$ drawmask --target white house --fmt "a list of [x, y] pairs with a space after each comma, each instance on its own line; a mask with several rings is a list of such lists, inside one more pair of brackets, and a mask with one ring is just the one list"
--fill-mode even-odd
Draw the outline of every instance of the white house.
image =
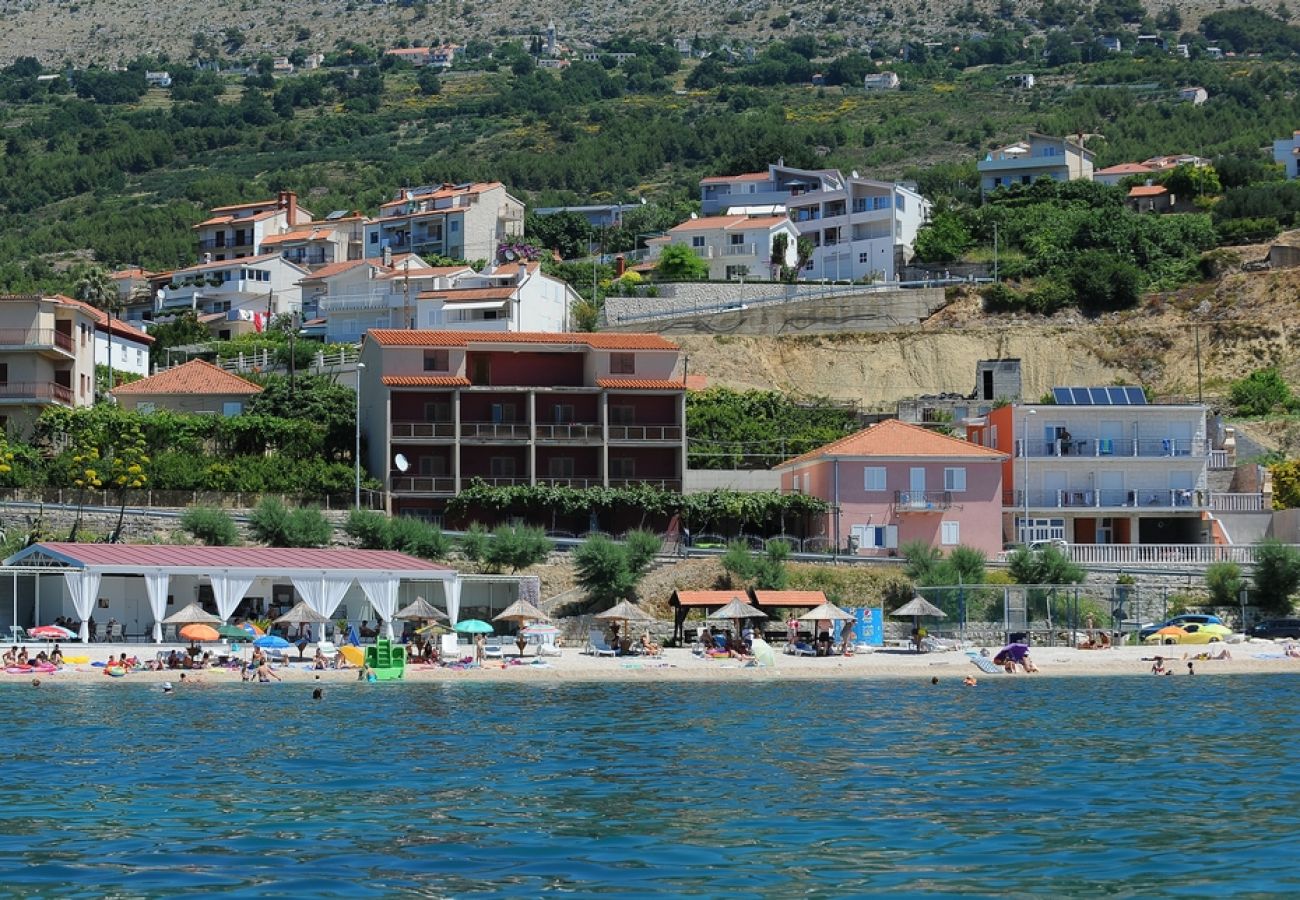
[[[436, 330], [563, 332], [568, 330], [570, 310], [579, 297], [567, 283], [543, 274], [539, 262], [504, 263], [486, 273], [463, 272], [449, 277], [446, 284], [420, 291], [417, 298], [418, 327]], [[400, 271], [389, 277], [398, 284], [405, 279]]]
[[128, 323], [116, 318], [110, 322], [107, 314], [98, 310], [92, 310], [97, 320], [96, 324], [94, 357], [96, 366], [106, 366], [111, 365], [114, 372], [124, 372], [145, 377], [149, 374], [150, 348], [155, 339], [146, 333]]
[[313, 222], [312, 213], [298, 205], [296, 194], [291, 191], [282, 191], [273, 199], [219, 207], [210, 210], [209, 218], [193, 227], [198, 235], [200, 253], [208, 255], [212, 262], [251, 256], [259, 253], [265, 239]]
[[1135, 176], [1149, 176], [1155, 171], [1154, 167], [1139, 163], [1122, 163], [1093, 171], [1093, 181], [1112, 186], [1118, 185], [1123, 179]]
[[976, 165], [981, 179], [981, 191], [987, 192], [1017, 184], [1030, 184], [1041, 176], [1060, 181], [1093, 179], [1093, 152], [1068, 138], [1059, 138], [1030, 132], [1026, 140], [992, 150]]
[[313, 269], [341, 261], [362, 258], [366, 217], [338, 210], [322, 220], [297, 224], [277, 233], [264, 236], [258, 246], [259, 254], [277, 253], [290, 261]]
[[260, 331], [278, 314], [301, 312], [301, 281], [309, 271], [275, 253], [238, 259], [207, 262], [154, 276], [152, 284], [155, 294], [154, 316], [173, 314], [188, 309], [207, 315], [224, 315], [225, 319], [213, 320], [212, 326], [217, 336], [226, 338], [253, 331]]
[[1290, 137], [1276, 140], [1273, 147], [1273, 157], [1276, 163], [1280, 164], [1283, 168], [1287, 179], [1292, 179], [1300, 177], [1300, 131], [1294, 131]]
[[[779, 215], [724, 215], [690, 219], [672, 228], [663, 236], [648, 241], [653, 256], [657, 256], [666, 245], [685, 246], [708, 263], [710, 280], [731, 280], [748, 277], [771, 279], [781, 265], [794, 265], [797, 261], [797, 244], [800, 234], [785, 214]], [[772, 259], [773, 241], [778, 234], [787, 238], [784, 258]]]
[[870, 73], [864, 76], [864, 89], [869, 92], [875, 91], [894, 90], [899, 88], [900, 84], [899, 76], [891, 71], [876, 73]]
[[383, 257], [385, 252], [396, 253], [414, 252], [425, 256], [469, 260], [494, 260], [499, 244], [523, 236], [524, 204], [508, 193], [500, 182], [431, 185], [399, 190], [395, 199], [380, 206], [378, 218], [365, 223], [365, 257]]
[[1188, 86], [1180, 89], [1179, 94], [1179, 99], [1183, 101], [1192, 103], [1194, 105], [1200, 105], [1204, 103], [1208, 100], [1208, 93], [1205, 88], [1197, 86]]
[[1021, 89], [1032, 89], [1035, 84], [1035, 76], [1031, 73], [1022, 73], [1007, 76], [1007, 81], [1011, 82], [1013, 87]]
[[146, 71], [145, 76], [146, 84], [151, 87], [156, 87], [165, 88], [170, 87], [172, 83], [172, 79], [168, 71]]
[[916, 235], [929, 216], [930, 202], [906, 185], [864, 178], [853, 171], [847, 178], [837, 170], [802, 170], [777, 163], [764, 172], [701, 179], [701, 211], [706, 215], [744, 208], [785, 209], [799, 234], [813, 243], [813, 257], [801, 276], [808, 279], [859, 280], [866, 279], [892, 281], [911, 255]]

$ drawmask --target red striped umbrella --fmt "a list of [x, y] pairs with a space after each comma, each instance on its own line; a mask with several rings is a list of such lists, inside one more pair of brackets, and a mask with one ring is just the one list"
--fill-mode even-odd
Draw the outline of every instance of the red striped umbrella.
[[38, 639], [51, 640], [69, 640], [76, 636], [75, 633], [61, 626], [53, 625], [43, 625], [31, 629], [26, 633], [30, 636]]

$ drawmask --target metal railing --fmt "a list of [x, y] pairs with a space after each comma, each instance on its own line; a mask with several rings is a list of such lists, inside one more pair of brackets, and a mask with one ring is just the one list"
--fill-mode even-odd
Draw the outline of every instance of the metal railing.
[[0, 399], [9, 400], [20, 400], [43, 403], [49, 402], [72, 405], [74, 401], [74, 394], [71, 388], [52, 382], [26, 382], [10, 381], [0, 383]]
[[461, 439], [526, 440], [530, 438], [530, 429], [528, 423], [474, 422], [461, 422]]
[[1258, 545], [1172, 544], [1068, 544], [1067, 551], [1069, 558], [1074, 562], [1091, 565], [1180, 565], [1201, 566], [1219, 562], [1232, 562], [1240, 564], [1254, 564]]
[[895, 507], [899, 512], [916, 511], [937, 511], [949, 509], [952, 505], [952, 497], [951, 492], [945, 491], [938, 492], [916, 491], [896, 491], [894, 498]]
[[657, 478], [643, 478], [631, 477], [627, 478], [611, 477], [609, 483], [611, 487], [622, 487], [647, 486], [667, 491], [680, 491], [682, 486], [682, 479], [674, 478], [663, 479]]
[[[321, 297], [318, 302], [318, 309], [322, 312], [350, 310], [400, 308], [404, 301], [404, 294], [397, 293], [369, 294], [355, 293]], [[410, 302], [414, 304], [416, 298], [412, 297]]]
[[304, 252], [296, 252], [292, 250], [283, 251], [281, 255], [285, 259], [295, 263], [309, 265], [318, 265], [334, 262], [334, 250], [312, 249]]
[[74, 353], [74, 341], [70, 334], [54, 329], [0, 329], [0, 345], [34, 349], [40, 347], [55, 347], [69, 353]]
[[575, 441], [598, 440], [602, 439], [602, 429], [599, 423], [563, 423], [561, 424], [539, 424], [535, 426], [536, 438], [540, 440]]
[[392, 422], [391, 435], [394, 440], [437, 439], [453, 439], [455, 435], [455, 424], [448, 422]]
[[619, 441], [680, 441], [682, 436], [682, 428], [678, 425], [610, 425], [609, 430], [609, 438], [610, 442]]
[[390, 489], [392, 493], [418, 493], [455, 494], [455, 479], [448, 476], [414, 476], [398, 474], [393, 474], [390, 478]]
[[[1091, 509], [1106, 508], [1159, 508], [1212, 509], [1215, 496], [1247, 497], [1257, 495], [1213, 495], [1201, 490], [1132, 488], [1128, 489], [1029, 491], [1028, 499], [1031, 508]], [[1003, 497], [1003, 506], [1009, 508], [1019, 508], [1025, 506], [1025, 493], [1021, 491], [1006, 491]], [[1249, 509], [1249, 501], [1243, 499], [1239, 501], [1239, 509]]]
[[[1180, 457], [1204, 457], [1210, 451], [1203, 439], [1107, 439], [1086, 437], [1048, 441], [1031, 439], [1027, 445], [1029, 458], [1065, 458], [1078, 457], [1095, 458], [1118, 457], [1157, 458]], [[1017, 457], [1026, 457], [1026, 443], [1021, 439], [1017, 439], [1016, 446]]]
[[1209, 466], [1209, 470], [1230, 470], [1234, 467], [1227, 451], [1219, 449], [1210, 451]]
[[1209, 509], [1213, 511], [1228, 512], [1245, 512], [1266, 511], [1265, 499], [1262, 493], [1232, 493], [1216, 492], [1210, 494]]
[[723, 246], [721, 255], [725, 257], [733, 256], [748, 257], [753, 257], [757, 256], [757, 246], [751, 242], [747, 244], [729, 244]]

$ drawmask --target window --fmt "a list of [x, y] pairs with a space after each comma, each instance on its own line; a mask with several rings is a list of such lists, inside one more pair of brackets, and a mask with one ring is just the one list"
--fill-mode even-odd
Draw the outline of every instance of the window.
[[802, 493], [802, 475], [794, 475], [792, 481], [792, 493]]
[[635, 374], [635, 355], [631, 353], [610, 353], [610, 374]]
[[629, 458], [611, 458], [609, 461], [611, 478], [628, 479], [635, 477], [635, 459]]
[[449, 223], [449, 232], [453, 234], [459, 233], [460, 229], [460, 223], [458, 220], [454, 220]]
[[870, 256], [869, 252], [860, 252], [858, 256], [858, 264], [869, 264], [870, 260]]
[[445, 349], [436, 349], [432, 350], [424, 350], [423, 357], [424, 371], [428, 372], [432, 371], [445, 372], [449, 371], [450, 366], [449, 361], [449, 350]]
[[9, 377], [8, 363], [0, 363], [0, 383], [8, 383]]
[[443, 423], [451, 422], [451, 404], [444, 401], [434, 401], [424, 403], [424, 414], [426, 422]]
[[941, 544], [947, 546], [951, 546], [960, 544], [960, 523], [956, 521], [943, 521], [941, 524]]
[[553, 408], [553, 422], [556, 424], [568, 424], [574, 422], [574, 406], [571, 404], [556, 404]]
[[692, 236], [692, 248], [697, 249], [703, 249], [705, 246], [705, 238], [702, 236]]
[[870, 492], [880, 492], [886, 490], [886, 471], [885, 467], [864, 467], [864, 490]]
[[513, 478], [515, 474], [515, 459], [512, 457], [492, 457], [490, 460], [490, 473], [492, 478]]
[[514, 404], [497, 403], [491, 405], [491, 421], [494, 423], [512, 423], [516, 421], [516, 408]]
[[378, 242], [379, 235], [377, 231], [373, 231], [368, 234], [370, 244], [377, 244]]
[[630, 405], [615, 405], [609, 407], [609, 418], [610, 424], [617, 425], [630, 425], [635, 423], [636, 415], [635, 407]]
[[548, 473], [551, 478], [573, 478], [575, 469], [573, 457], [553, 457], [548, 460]]
[[140, 349], [135, 349], [136, 357], [135, 361], [137, 365], [143, 364], [143, 351]]
[[877, 526], [863, 525], [853, 525], [850, 531], [851, 535], [857, 540], [859, 549], [893, 549], [898, 547], [898, 530], [896, 525], [881, 525]]
[[944, 490], [954, 492], [964, 492], [966, 489], [966, 471], [964, 467], [944, 468]]
[[154, 402], [141, 401], [136, 404], [135, 410], [140, 413], [151, 414], [155, 412], [156, 406]]
[[729, 235], [731, 245], [735, 246], [744, 245], [744, 233], [743, 232]]
[[239, 416], [242, 412], [242, 402], [238, 401], [228, 401], [223, 403], [223, 407], [222, 412], [225, 417]]

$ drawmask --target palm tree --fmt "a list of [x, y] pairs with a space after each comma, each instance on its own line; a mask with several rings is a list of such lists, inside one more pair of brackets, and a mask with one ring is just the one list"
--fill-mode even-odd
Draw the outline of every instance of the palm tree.
[[75, 289], [77, 298], [108, 314], [108, 391], [114, 388], [112, 350], [112, 330], [114, 318], [120, 315], [125, 306], [117, 286], [108, 273], [98, 266], [92, 266], [83, 273], [78, 281]]

